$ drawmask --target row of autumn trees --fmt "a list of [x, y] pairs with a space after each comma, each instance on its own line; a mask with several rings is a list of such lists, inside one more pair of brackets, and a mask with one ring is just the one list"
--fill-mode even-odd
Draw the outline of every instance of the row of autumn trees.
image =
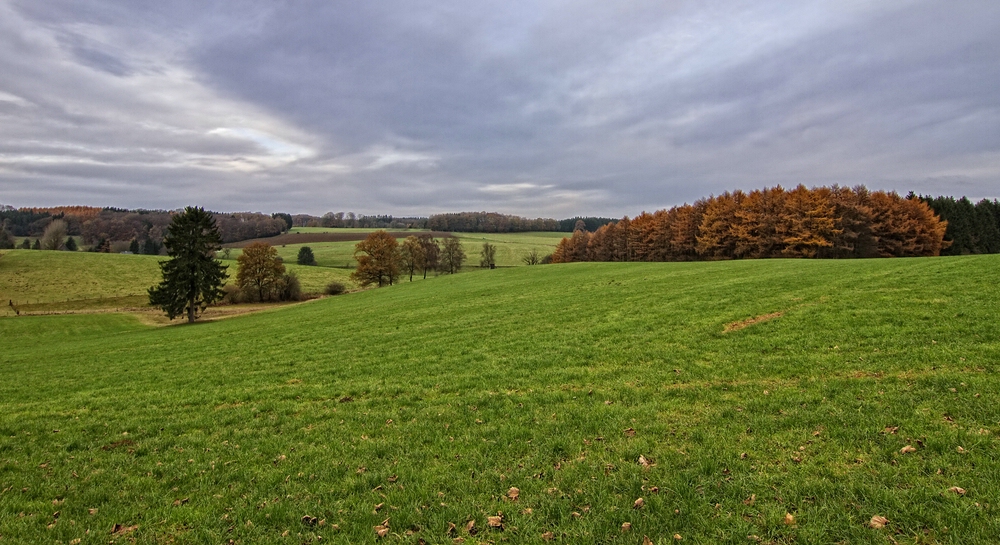
[[358, 265], [350, 277], [361, 286], [375, 284], [379, 286], [391, 285], [407, 274], [411, 282], [415, 274], [422, 274], [425, 279], [429, 271], [437, 271], [451, 274], [459, 272], [466, 256], [458, 238], [448, 237], [440, 243], [430, 235], [409, 236], [400, 244], [397, 239], [385, 231], [376, 231], [357, 244], [354, 254]]
[[559, 243], [552, 257], [552, 262], [597, 261], [685, 261], [694, 260], [789, 257], [843, 258], [936, 256], [948, 245], [943, 241], [947, 223], [939, 218], [925, 201], [913, 195], [905, 198], [893, 192], [870, 191], [863, 187], [822, 187], [810, 189], [801, 185], [789, 191], [779, 186], [745, 193], [739, 190], [665, 210], [642, 214], [632, 219], [626, 217], [614, 224], [608, 224], [591, 233], [579, 229]]

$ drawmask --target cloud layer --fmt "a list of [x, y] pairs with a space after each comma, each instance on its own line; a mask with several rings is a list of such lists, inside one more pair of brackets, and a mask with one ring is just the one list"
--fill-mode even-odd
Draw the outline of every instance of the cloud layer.
[[19, 205], [84, 204], [160, 208], [197, 204], [220, 210], [418, 214], [483, 209], [551, 218], [587, 214], [619, 216], [669, 206], [728, 189], [775, 185], [865, 184], [875, 188], [982, 197], [1000, 197], [1000, 3], [975, 0], [958, 3], [913, 0], [889, 3], [838, 0], [732, 2], [545, 0], [530, 3], [429, 1], [337, 2], [318, 0], [219, 3], [73, 0], [0, 2], [0, 203]]

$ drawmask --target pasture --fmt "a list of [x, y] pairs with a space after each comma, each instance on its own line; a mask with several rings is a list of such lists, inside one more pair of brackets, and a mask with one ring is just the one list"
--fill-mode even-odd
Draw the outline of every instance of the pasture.
[[[467, 258], [463, 270], [467, 271], [479, 268], [480, 252], [485, 241], [496, 246], [496, 261], [498, 266], [503, 267], [523, 266], [523, 257], [533, 250], [537, 251], [540, 257], [551, 254], [561, 239], [568, 234], [556, 232], [501, 233], [462, 233], [456, 232], [451, 235], [460, 239]], [[310, 242], [299, 244], [274, 244], [285, 263], [295, 263], [300, 248], [305, 245], [311, 248], [319, 266], [350, 269], [354, 269], [357, 263], [354, 259], [354, 252], [357, 241], [331, 241], [327, 242]], [[299, 232], [315, 235], [325, 233], [337, 236], [348, 236], [377, 231], [375, 229], [293, 228], [292, 232]], [[239, 255], [240, 249], [234, 247], [229, 255], [234, 259]], [[430, 232], [412, 230], [399, 232], [410, 232], [415, 235]]]
[[840, 261], [784, 260], [647, 264], [586, 263], [487, 270], [370, 290], [216, 322], [151, 329], [127, 314], [0, 318], [0, 543], [453, 543], [678, 543], [993, 543], [999, 534], [1000, 404], [997, 255], [947, 258]]
[[[158, 263], [168, 258], [162, 256], [21, 250], [6, 250], [0, 260], [0, 316], [14, 316], [16, 307], [22, 314], [123, 311], [157, 315], [158, 311], [149, 308], [147, 289], [162, 279]], [[353, 289], [357, 286], [349, 279], [350, 271], [345, 270], [295, 265], [294, 258], [285, 268], [299, 277], [303, 292], [321, 293], [329, 282], [338, 281]], [[246, 311], [248, 307], [210, 309], [210, 314], [226, 314]], [[236, 259], [222, 260], [229, 268], [230, 282], [235, 282], [237, 267]]]

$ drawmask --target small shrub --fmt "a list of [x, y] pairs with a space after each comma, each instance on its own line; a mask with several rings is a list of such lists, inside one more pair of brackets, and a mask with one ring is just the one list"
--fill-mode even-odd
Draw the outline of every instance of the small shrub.
[[302, 246], [299, 251], [297, 258], [297, 263], [300, 265], [317, 265], [314, 254], [310, 247], [306, 246]]
[[553, 258], [552, 254], [548, 254], [541, 259], [540, 264], [551, 264]]
[[303, 299], [300, 281], [294, 273], [286, 273], [280, 280], [277, 287], [278, 295], [278, 299], [282, 301], [299, 301]]
[[335, 281], [328, 284], [325, 289], [325, 293], [328, 295], [338, 295], [344, 293], [347, 289], [345, 285], [340, 282]]
[[224, 293], [223, 297], [220, 300], [220, 304], [238, 304], [244, 301], [243, 294], [237, 285], [233, 284], [225, 284], [222, 289]]

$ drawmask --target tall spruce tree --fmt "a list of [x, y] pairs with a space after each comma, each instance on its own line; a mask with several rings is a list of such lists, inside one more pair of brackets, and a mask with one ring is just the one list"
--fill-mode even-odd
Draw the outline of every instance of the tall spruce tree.
[[186, 312], [189, 324], [194, 321], [199, 311], [204, 311], [208, 304], [218, 300], [223, 296], [222, 286], [226, 278], [226, 267], [214, 258], [214, 252], [220, 248], [221, 236], [212, 215], [200, 207], [187, 207], [183, 213], [174, 216], [163, 243], [170, 259], [160, 263], [164, 281], [148, 290], [151, 305], [163, 309], [171, 320]]

